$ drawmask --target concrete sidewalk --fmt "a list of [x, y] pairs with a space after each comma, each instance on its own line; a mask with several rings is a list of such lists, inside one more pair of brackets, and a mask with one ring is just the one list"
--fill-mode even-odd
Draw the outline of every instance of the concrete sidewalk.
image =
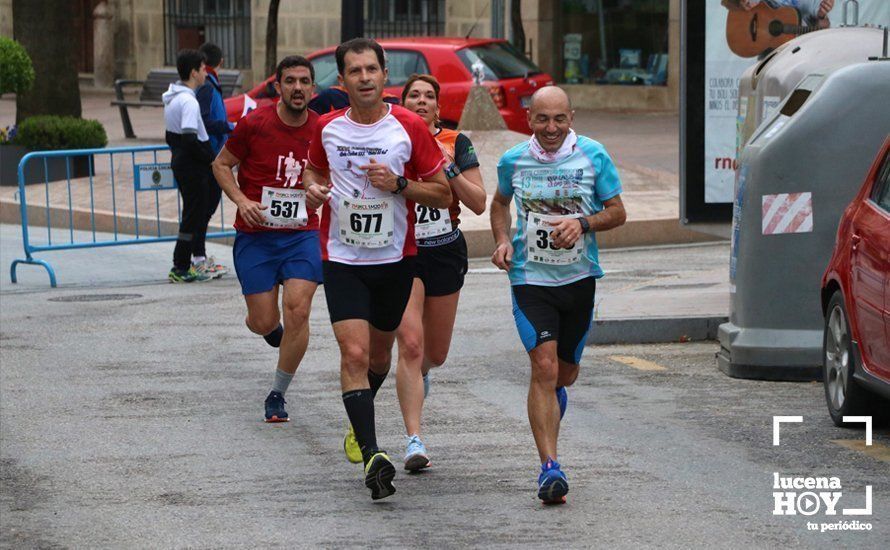
[[[678, 149], [677, 116], [672, 114], [634, 114], [579, 111], [576, 115], [576, 131], [599, 140], [606, 146], [619, 168], [624, 188], [622, 196], [628, 213], [628, 221], [625, 226], [597, 236], [600, 246], [606, 248], [714, 241], [714, 237], [693, 231], [681, 226], [678, 217], [679, 193], [677, 169]], [[134, 109], [131, 114], [139, 139], [124, 139], [117, 109], [109, 106], [110, 96], [86, 93], [82, 100], [84, 118], [95, 118], [104, 125], [109, 137], [109, 146], [136, 146], [163, 142], [163, 118], [161, 109]], [[72, 185], [70, 201], [75, 211], [72, 216], [74, 229], [90, 229], [95, 222], [98, 231], [112, 231], [115, 226], [110, 199], [111, 193], [107, 160], [96, 158], [97, 173], [92, 194], [87, 180], [76, 180]], [[43, 185], [30, 185], [28, 194], [29, 216], [32, 224], [45, 226], [47, 211], [55, 227], [69, 228], [69, 193], [67, 181], [51, 183], [46, 191]], [[491, 196], [497, 184], [496, 164], [503, 151], [526, 139], [525, 135], [505, 131], [469, 133], [479, 155], [486, 187]], [[487, 212], [478, 217], [464, 208], [461, 219], [471, 257], [489, 257], [493, 248]], [[116, 167], [121, 196], [117, 201], [117, 229], [131, 232], [135, 226], [129, 168], [118, 159]], [[176, 230], [176, 193], [162, 194], [159, 204], [147, 217], [161, 219], [150, 230], [172, 235]], [[0, 223], [20, 223], [19, 205], [14, 187], [0, 188]], [[15, 103], [10, 97], [0, 100], [0, 121], [14, 119]], [[226, 199], [225, 211], [234, 213], [234, 208]], [[211, 224], [218, 225], [223, 221], [217, 216]]]

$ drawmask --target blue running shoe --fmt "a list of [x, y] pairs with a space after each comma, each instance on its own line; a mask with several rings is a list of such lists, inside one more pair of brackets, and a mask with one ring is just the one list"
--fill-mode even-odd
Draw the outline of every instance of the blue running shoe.
[[560, 421], [564, 417], [567, 407], [567, 392], [565, 386], [561, 387], [556, 387], [556, 393], [560, 410]]
[[541, 467], [541, 471], [538, 482], [539, 483], [538, 498], [542, 500], [545, 504], [560, 504], [565, 503], [565, 496], [568, 492], [568, 484], [565, 474], [561, 471], [559, 463], [548, 457], [548, 459]]
[[408, 471], [418, 471], [430, 467], [431, 463], [424, 445], [417, 434], [406, 436], [407, 442], [407, 446], [404, 464], [404, 469]]
[[286, 402], [280, 392], [271, 391], [265, 401], [265, 423], [289, 422], [289, 418], [284, 406]]

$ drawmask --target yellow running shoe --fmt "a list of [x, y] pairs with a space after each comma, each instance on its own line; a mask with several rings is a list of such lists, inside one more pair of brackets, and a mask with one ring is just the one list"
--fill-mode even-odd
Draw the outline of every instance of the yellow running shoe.
[[365, 467], [365, 484], [371, 491], [371, 495], [373, 500], [381, 499], [394, 494], [396, 490], [392, 483], [396, 473], [395, 468], [384, 451], [379, 451], [372, 455]]
[[360, 447], [356, 439], [354, 430], [350, 422], [348, 425], [348, 430], [344, 438], [343, 446], [347, 459], [352, 463], [362, 463], [363, 459]]

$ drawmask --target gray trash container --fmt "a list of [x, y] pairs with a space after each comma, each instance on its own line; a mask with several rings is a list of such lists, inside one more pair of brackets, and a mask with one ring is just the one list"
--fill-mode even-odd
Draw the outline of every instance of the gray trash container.
[[807, 75], [815, 73], [826, 74], [842, 67], [866, 61], [871, 57], [880, 54], [883, 40], [883, 30], [878, 28], [854, 27], [840, 27], [802, 35], [784, 44], [747, 69], [739, 81], [739, 129], [738, 144], [745, 144], [764, 118], [769, 118], [778, 106]]
[[890, 130], [890, 61], [869, 61], [805, 77], [769, 118], [764, 119], [742, 151], [736, 185], [730, 270], [731, 290], [730, 320], [718, 328], [721, 349], [716, 356], [719, 369], [733, 377], [787, 380], [817, 379], [821, 376], [822, 318], [820, 303], [820, 280], [833, 249], [840, 215], [859, 189], [873, 159]]

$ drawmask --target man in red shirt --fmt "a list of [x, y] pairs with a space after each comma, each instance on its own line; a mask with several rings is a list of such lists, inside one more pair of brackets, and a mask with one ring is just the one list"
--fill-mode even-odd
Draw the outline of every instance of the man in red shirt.
[[[268, 423], [289, 421], [284, 405], [284, 395], [307, 348], [309, 336], [308, 320], [312, 299], [322, 276], [317, 214], [306, 207], [306, 194], [302, 181], [310, 142], [319, 116], [307, 108], [314, 91], [314, 68], [308, 60], [299, 56], [288, 56], [277, 65], [275, 86], [281, 98], [279, 102], [253, 111], [240, 121], [213, 164], [213, 172], [222, 189], [238, 208], [234, 226], [237, 231], [233, 252], [235, 267], [248, 310], [246, 324], [252, 332], [262, 335], [269, 345], [280, 348], [278, 363], [271, 391], [265, 401], [265, 419]], [[282, 307], [284, 311], [282, 328], [278, 303], [278, 285], [283, 287]], [[232, 170], [237, 164], [238, 168], [237, 184]]]
[[[373, 398], [389, 370], [394, 339], [412, 289], [416, 251], [414, 202], [434, 208], [448, 208], [452, 194], [443, 172], [444, 157], [422, 118], [406, 109], [385, 103], [382, 98], [387, 73], [383, 49], [373, 40], [358, 38], [341, 44], [336, 51], [339, 81], [349, 95], [351, 107], [320, 116], [310, 148], [306, 182], [308, 206], [313, 210], [324, 203], [320, 230], [326, 298], [333, 327], [341, 352], [341, 384], [343, 400], [360, 452], [356, 459], [365, 463], [365, 483], [375, 500], [395, 493], [392, 481], [396, 472], [386, 453], [377, 447]], [[349, 456], [349, 435], [344, 445]]]

